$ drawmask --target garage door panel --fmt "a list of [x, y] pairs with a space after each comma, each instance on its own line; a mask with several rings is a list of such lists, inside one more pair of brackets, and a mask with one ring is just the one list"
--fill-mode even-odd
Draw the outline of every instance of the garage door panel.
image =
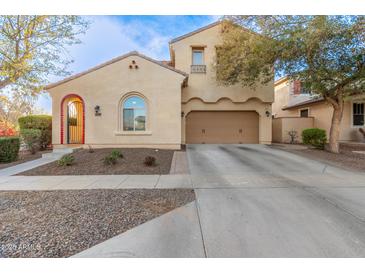
[[259, 121], [257, 113], [252, 111], [193, 111], [188, 114], [186, 118], [186, 142], [190, 143], [258, 143]]

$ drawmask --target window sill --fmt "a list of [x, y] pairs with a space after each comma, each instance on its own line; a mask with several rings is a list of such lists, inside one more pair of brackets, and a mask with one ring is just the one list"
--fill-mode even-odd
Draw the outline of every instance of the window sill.
[[152, 135], [152, 131], [116, 131], [114, 132], [116, 136], [145, 136]]

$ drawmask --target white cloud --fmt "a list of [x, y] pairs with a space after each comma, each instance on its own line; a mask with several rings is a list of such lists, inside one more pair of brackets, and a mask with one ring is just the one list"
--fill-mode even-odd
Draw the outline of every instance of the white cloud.
[[[86, 34], [81, 36], [82, 43], [77, 45], [72, 46], [69, 50], [71, 55], [74, 60], [70, 67], [72, 73], [80, 72], [116, 57], [131, 51], [136, 50], [153, 58], [160, 59], [164, 59], [168, 58], [167, 45], [170, 37], [163, 36], [156, 32], [151, 27], [141, 23], [136, 22], [128, 23], [124, 23], [113, 17], [100, 16], [90, 17], [92, 23]], [[37, 105], [43, 108], [46, 112], [51, 113], [51, 101], [48, 95], [43, 95], [38, 100]], [[56, 81], [61, 79], [53, 78], [52, 82]]]
[[[168, 42], [173, 38], [175, 34], [185, 30], [185, 28], [193, 27], [198, 22], [186, 22], [181, 18], [171, 16], [160, 21], [147, 20], [118, 20], [118, 18], [113, 16], [90, 16], [91, 24], [85, 35], [80, 36], [82, 43], [77, 45], [73, 45], [69, 50], [70, 54], [74, 60], [69, 69], [74, 73], [80, 72], [116, 57], [131, 51], [136, 50], [146, 55], [158, 60], [165, 60], [169, 59]], [[51, 101], [48, 95], [43, 95], [38, 101], [37, 105], [44, 109], [49, 113], [51, 112]], [[216, 16], [212, 16], [200, 23], [208, 23], [215, 20]], [[167, 32], [163, 24], [169, 24], [170, 26]], [[59, 78], [52, 78], [51, 83], [60, 80]], [[170, 31], [175, 31], [175, 33], [170, 33]]]
[[87, 69], [100, 63], [109, 60], [114, 57], [124, 54], [130, 51], [136, 50], [154, 58], [160, 59], [166, 57], [166, 51], [169, 37], [164, 36], [155, 31], [153, 26], [147, 25], [142, 22], [138, 22], [124, 23], [114, 17], [100, 16], [91, 17], [92, 23], [90, 28], [85, 35], [81, 38], [82, 44], [73, 46], [70, 52], [75, 61], [72, 68], [75, 71]]

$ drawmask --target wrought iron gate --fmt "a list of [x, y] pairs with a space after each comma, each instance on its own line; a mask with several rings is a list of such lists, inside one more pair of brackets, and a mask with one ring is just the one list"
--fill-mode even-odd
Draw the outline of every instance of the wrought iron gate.
[[82, 125], [83, 121], [83, 106], [82, 102], [78, 101], [73, 101], [67, 104], [67, 143], [70, 144], [80, 144], [82, 143], [83, 133]]

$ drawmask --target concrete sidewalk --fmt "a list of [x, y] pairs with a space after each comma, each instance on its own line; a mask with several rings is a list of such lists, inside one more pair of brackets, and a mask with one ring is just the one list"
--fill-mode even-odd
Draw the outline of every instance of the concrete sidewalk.
[[5, 176], [11, 176], [31, 169], [50, 163], [60, 159], [63, 155], [73, 152], [73, 151], [78, 148], [67, 148], [63, 149], [54, 149], [53, 152], [48, 153], [44, 153], [42, 154], [42, 158], [30, 161], [25, 162], [17, 165], [2, 169], [0, 169], [0, 177]]
[[175, 258], [179, 257], [190, 258], [205, 257], [203, 242], [195, 202], [192, 202], [184, 206], [176, 209], [114, 237], [73, 256], [73, 257], [100, 258], [104, 257], [106, 258], [119, 257], [117, 258], [134, 257], [143, 258], [147, 257], [158, 258]]
[[[338, 176], [331, 174], [308, 174], [310, 175], [296, 173], [291, 175], [288, 171], [287, 178], [278, 177], [271, 173], [265, 173], [257, 174], [246, 172], [246, 174], [238, 175], [189, 175], [177, 174], [155, 175], [83, 175], [61, 176], [0, 176], [0, 191], [23, 190], [55, 190], [78, 189], [122, 189], [141, 188], [145, 189], [182, 188], [207, 189], [239, 189], [262, 188], [283, 188], [288, 187], [288, 184], [293, 187], [322, 188], [365, 187], [365, 183], [364, 176], [360, 176], [355, 174], [351, 175], [351, 181], [346, 180], [346, 177]], [[300, 185], [296, 182], [300, 180]]]
[[191, 179], [189, 175], [184, 175], [180, 174], [174, 175], [166, 174], [168, 175], [89, 175], [67, 176], [0, 176], [0, 191], [23, 190], [55, 190], [78, 189], [120, 189], [141, 188], [145, 189], [162, 188], [192, 188]]
[[46, 157], [48, 158], [41, 158], [34, 160], [15, 165], [16, 166], [7, 167], [9, 168], [0, 169], [0, 177], [5, 176], [10, 176], [29, 170], [52, 162], [56, 160], [58, 160], [57, 159], [50, 157]]

